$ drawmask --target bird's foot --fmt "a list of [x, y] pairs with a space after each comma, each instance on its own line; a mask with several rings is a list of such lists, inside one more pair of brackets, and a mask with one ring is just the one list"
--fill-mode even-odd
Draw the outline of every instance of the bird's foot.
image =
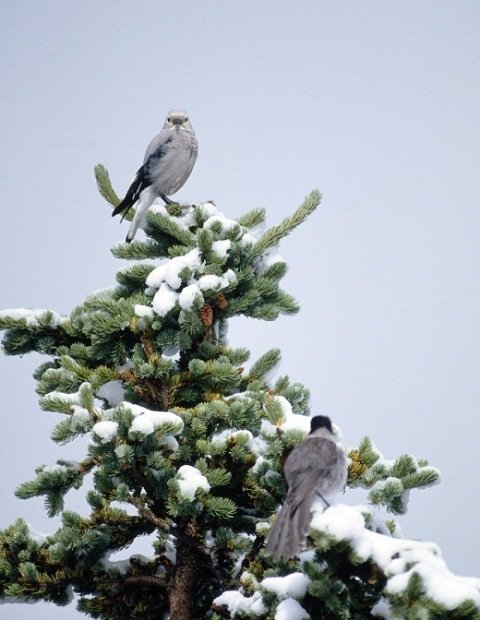
[[167, 205], [176, 204], [164, 194], [160, 194], [160, 196], [164, 201]]
[[323, 495], [317, 492], [316, 495], [324, 502], [325, 506], [324, 510], [330, 507], [330, 503], [322, 496]]

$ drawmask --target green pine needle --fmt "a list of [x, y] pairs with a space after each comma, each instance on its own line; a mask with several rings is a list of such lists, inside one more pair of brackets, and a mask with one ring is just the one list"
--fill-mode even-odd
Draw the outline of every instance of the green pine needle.
[[258, 258], [270, 248], [278, 244], [280, 240], [289, 234], [305, 220], [317, 207], [320, 203], [321, 197], [319, 190], [313, 190], [305, 199], [302, 204], [293, 215], [285, 219], [278, 225], [266, 231], [252, 249], [251, 254], [251, 258]]
[[120, 198], [118, 197], [113, 189], [107, 169], [101, 164], [97, 164], [94, 169], [98, 189], [103, 198], [108, 202], [115, 207], [120, 203]]

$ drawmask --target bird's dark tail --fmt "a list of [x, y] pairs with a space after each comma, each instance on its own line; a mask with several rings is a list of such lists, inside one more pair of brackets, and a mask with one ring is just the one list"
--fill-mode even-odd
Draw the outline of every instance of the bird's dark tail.
[[275, 560], [286, 559], [293, 557], [298, 553], [302, 544], [305, 540], [310, 518], [310, 510], [311, 498], [307, 497], [297, 504], [295, 504], [287, 499], [278, 515], [269, 535], [266, 547], [266, 553], [272, 556]]
[[125, 196], [118, 206], [112, 211], [112, 217], [122, 213], [121, 222], [123, 220], [131, 208], [137, 201], [141, 192], [148, 185], [146, 181], [144, 166], [143, 166], [138, 170]]

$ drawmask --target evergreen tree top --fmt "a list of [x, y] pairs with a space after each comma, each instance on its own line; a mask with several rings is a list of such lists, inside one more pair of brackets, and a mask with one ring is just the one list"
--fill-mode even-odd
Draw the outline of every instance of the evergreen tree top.
[[[151, 206], [145, 221], [146, 240], [115, 245], [114, 256], [134, 262], [117, 273], [115, 286], [92, 295], [66, 317], [49, 310], [14, 309], [0, 312], [0, 329], [6, 330], [2, 346], [6, 354], [43, 353], [49, 358], [35, 373], [42, 409], [63, 414], [51, 437], [61, 445], [83, 435], [89, 438], [88, 452], [76, 461], [59, 460], [55, 465], [37, 467], [35, 478], [19, 486], [18, 497], [44, 496], [48, 515], [61, 515], [63, 525], [52, 535], [40, 537], [21, 519], [0, 534], [0, 594], [8, 600], [44, 600], [66, 605], [76, 593], [79, 609], [94, 618], [119, 619], [168, 617], [172, 620], [237, 618], [326, 618], [414, 617], [480, 617], [480, 582], [451, 576], [435, 546], [400, 539], [395, 521], [381, 523], [371, 508], [339, 506], [315, 512], [310, 526], [308, 550], [287, 562], [276, 562], [263, 554], [264, 539], [287, 490], [281, 468], [290, 450], [310, 432], [309, 391], [284, 375], [271, 382], [268, 375], [279, 363], [280, 351], [274, 347], [250, 363], [248, 349], [231, 347], [226, 337], [228, 320], [239, 315], [265, 320], [299, 311], [296, 301], [279, 287], [287, 266], [278, 254], [278, 244], [314, 211], [321, 198], [314, 190], [291, 217], [265, 231], [265, 211], [256, 209], [235, 220], [227, 218], [211, 201], [195, 206]], [[388, 462], [367, 437], [350, 452], [348, 487], [367, 488], [369, 502], [397, 514], [406, 513], [410, 490], [429, 486], [439, 481], [439, 471], [407, 454]], [[82, 516], [64, 508], [67, 492], [82, 487], [88, 474], [93, 474], [93, 487], [85, 491], [91, 514]], [[119, 202], [103, 166], [96, 166], [98, 189], [113, 207]], [[149, 535], [154, 540], [149, 556], [128, 552], [134, 540]], [[450, 595], [437, 585], [445, 580], [455, 584]], [[128, 557], [118, 561], [118, 551]]]

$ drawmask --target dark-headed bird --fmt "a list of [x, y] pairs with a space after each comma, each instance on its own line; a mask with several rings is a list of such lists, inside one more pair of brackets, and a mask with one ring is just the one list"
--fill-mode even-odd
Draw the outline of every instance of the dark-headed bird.
[[330, 419], [325, 416], [312, 417], [310, 434], [290, 452], [284, 466], [284, 473], [288, 488], [287, 498], [278, 514], [268, 537], [266, 552], [276, 560], [291, 558], [297, 554], [306, 538], [310, 521], [310, 510], [315, 494], [329, 507], [329, 500], [344, 489], [347, 476], [347, 460], [343, 449], [336, 443]]

